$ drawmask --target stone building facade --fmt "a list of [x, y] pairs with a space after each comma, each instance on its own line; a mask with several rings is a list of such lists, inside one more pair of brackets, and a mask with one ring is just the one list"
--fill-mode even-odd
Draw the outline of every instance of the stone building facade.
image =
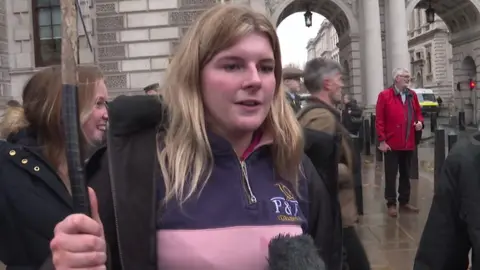
[[[407, 66], [413, 75], [412, 87], [423, 88], [428, 88], [433, 90], [444, 99], [449, 99], [452, 93], [453, 83], [452, 47], [449, 41], [449, 33], [446, 24], [437, 16], [435, 16], [435, 22], [431, 24], [427, 23], [424, 9], [415, 9], [410, 19], [408, 26], [408, 48], [410, 56], [410, 66]], [[324, 20], [315, 38], [308, 41], [307, 48], [307, 58], [324, 57], [329, 59], [333, 59], [339, 62], [339, 50], [337, 45], [339, 38], [334, 26], [328, 20]]]
[[322, 57], [335, 60], [335, 61], [340, 62], [339, 51], [337, 44], [339, 40], [338, 35], [332, 23], [327, 20], [324, 20], [316, 36], [308, 42], [307, 47], [307, 58], [308, 60], [319, 57]]
[[453, 85], [452, 47], [449, 41], [449, 33], [446, 24], [437, 16], [435, 16], [435, 22], [431, 24], [427, 23], [424, 9], [415, 9], [409, 21], [408, 32], [409, 39], [408, 44], [410, 60], [410, 68], [413, 80], [412, 83], [414, 87], [431, 89], [444, 100], [448, 99], [452, 95]]
[[[215, 4], [217, 0], [123, 0], [81, 0], [80, 7], [92, 47], [91, 51], [80, 20], [78, 20], [79, 40], [79, 59], [82, 64], [98, 64], [105, 74], [106, 84], [112, 97], [123, 94], [130, 95], [143, 93], [142, 88], [149, 84], [161, 81], [177, 44], [188, 27], [201, 12]], [[47, 65], [60, 63], [60, 47], [56, 41], [61, 40], [58, 28], [61, 18], [59, 0], [0, 0], [0, 94], [3, 100], [20, 97], [22, 88], [28, 79], [34, 72]], [[51, 43], [48, 49], [45, 40]]]
[[[247, 5], [269, 16], [275, 25], [295, 12], [304, 12], [307, 8], [324, 16], [334, 27], [338, 35], [338, 49], [339, 61], [347, 72], [349, 91], [363, 104], [374, 105], [379, 91], [391, 83], [391, 69], [398, 66], [410, 66], [408, 25], [415, 8], [426, 8], [430, 2], [436, 13], [445, 23], [449, 31], [448, 38], [452, 47], [453, 83], [463, 89], [468, 87], [468, 78], [477, 79], [478, 73], [475, 62], [480, 61], [480, 29], [478, 25], [480, 18], [480, 0], [327, 0], [323, 1], [311, 0], [78, 0], [92, 45], [92, 51], [87, 44], [85, 34], [80, 27], [80, 62], [85, 63], [96, 63], [102, 68], [112, 97], [122, 94], [140, 94], [143, 86], [155, 82], [161, 82], [175, 48], [185, 31], [201, 12], [218, 3], [237, 3]], [[19, 98], [22, 87], [30, 75], [43, 66], [58, 62], [59, 0], [0, 0], [0, 100]], [[473, 92], [463, 92], [474, 112], [470, 118], [474, 119], [480, 108], [477, 104], [480, 96]]]
[[[60, 63], [61, 43], [61, 16], [59, 0], [0, 0], [0, 9], [2, 13], [0, 19], [0, 24], [5, 23], [0, 30], [0, 63], [2, 76], [0, 80], [0, 93], [3, 100], [20, 97], [23, 86], [33, 73], [44, 66]], [[87, 44], [86, 33], [91, 41], [95, 41], [92, 36], [94, 32], [92, 27], [94, 19], [92, 0], [80, 0], [79, 5], [87, 32], [85, 32], [79, 18], [78, 32], [79, 54], [80, 63], [95, 63], [95, 53]], [[91, 45], [94, 50], [95, 44]]]

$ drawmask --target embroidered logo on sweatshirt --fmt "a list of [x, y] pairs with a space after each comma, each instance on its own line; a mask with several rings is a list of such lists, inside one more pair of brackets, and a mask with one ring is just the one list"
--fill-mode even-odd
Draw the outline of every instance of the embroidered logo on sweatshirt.
[[293, 193], [288, 187], [283, 184], [274, 184], [279, 190], [282, 196], [277, 196], [270, 199], [274, 206], [274, 210], [278, 220], [286, 222], [297, 222], [302, 220], [300, 213], [299, 203], [295, 198]]

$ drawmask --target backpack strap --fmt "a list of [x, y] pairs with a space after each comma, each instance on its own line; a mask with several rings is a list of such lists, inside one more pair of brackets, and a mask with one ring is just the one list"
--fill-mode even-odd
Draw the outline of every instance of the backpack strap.
[[297, 117], [298, 121], [299, 120], [303, 118], [307, 113], [314, 109], [325, 109], [327, 110], [334, 115], [335, 119], [335, 131], [336, 135], [341, 137], [342, 132], [341, 119], [337, 119], [338, 112], [332, 107], [320, 101], [314, 100], [316, 101], [310, 101], [308, 105], [298, 112]]

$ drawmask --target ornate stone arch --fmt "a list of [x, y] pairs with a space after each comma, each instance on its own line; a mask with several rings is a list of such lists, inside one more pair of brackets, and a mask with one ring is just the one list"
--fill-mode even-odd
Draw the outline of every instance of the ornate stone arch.
[[[359, 27], [358, 20], [354, 14], [351, 6], [342, 0], [330, 0], [326, 1], [331, 3], [338, 7], [345, 16], [348, 22], [343, 22], [338, 26], [345, 27], [344, 23], [347, 23], [351, 34], [358, 35], [359, 33]], [[300, 0], [266, 0], [267, 9], [271, 12], [272, 17], [272, 21], [276, 26], [280, 23], [283, 18], [281, 16], [285, 9], [295, 2]], [[319, 12], [322, 15], [326, 17], [329, 21], [333, 21], [331, 17], [335, 17], [340, 14], [322, 14]]]
[[[465, 0], [460, 3], [450, 0], [441, 0], [437, 1], [432, 1], [432, 6], [435, 10], [436, 14], [445, 22], [451, 33], [456, 33], [470, 27], [475, 27], [480, 19], [480, 2], [472, 0]], [[414, 9], [417, 7], [424, 8], [428, 8], [428, 1], [424, 0], [409, 0], [406, 6], [407, 23], [409, 21]]]

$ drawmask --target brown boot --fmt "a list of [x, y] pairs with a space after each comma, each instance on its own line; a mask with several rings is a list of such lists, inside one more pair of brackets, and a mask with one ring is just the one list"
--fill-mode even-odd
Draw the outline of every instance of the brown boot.
[[388, 206], [387, 212], [390, 217], [397, 217], [398, 214], [397, 209], [395, 205], [390, 205], [392, 206]]
[[416, 213], [418, 213], [419, 212], [419, 208], [416, 207], [412, 205], [407, 203], [408, 204], [400, 205], [400, 210], [407, 212]]

